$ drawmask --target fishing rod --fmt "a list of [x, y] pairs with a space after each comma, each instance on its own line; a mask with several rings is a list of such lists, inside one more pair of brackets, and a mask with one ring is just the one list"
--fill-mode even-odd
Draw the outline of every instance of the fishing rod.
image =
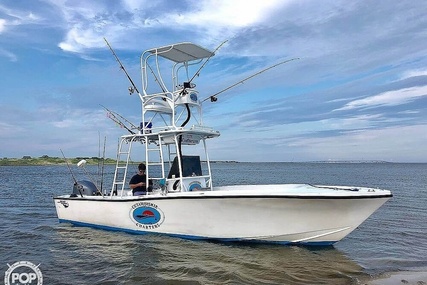
[[105, 37], [103, 38], [107, 45], [111, 51], [117, 62], [119, 63], [120, 67], [124, 72], [132, 86], [133, 87], [129, 87], [130, 96], [135, 90], [141, 97], [141, 95], [139, 91], [128, 73], [118, 57], [114, 51], [111, 46], [108, 42]]
[[[149, 67], [151, 73], [154, 77], [154, 81], [158, 84], [161, 89], [162, 89], [163, 93], [166, 93], [167, 91], [158, 79], [151, 66], [147, 63], [146, 66], [148, 66], [148, 69]], [[165, 100], [165, 98], [161, 98], [164, 100]]]
[[240, 84], [242, 84], [246, 81], [269, 70], [283, 64], [296, 60], [301, 59], [299, 58], [291, 58], [293, 59], [286, 60], [273, 65], [266, 68], [238, 82], [214, 94], [205, 98], [206, 99], [201, 100], [201, 104], [202, 103], [209, 99], [212, 101], [210, 102], [215, 102], [217, 101], [217, 97], [216, 96]]
[[[200, 67], [189, 81], [183, 83], [183, 89], [180, 93], [180, 95], [184, 94], [186, 89], [189, 88], [194, 88], [195, 85], [192, 86], [191, 83], [194, 79], [195, 77], [200, 75], [200, 72], [208, 62], [212, 56], [214, 56], [216, 51], [217, 51], [229, 40], [225, 40], [227, 41], [222, 42], [210, 55]], [[185, 66], [188, 68], [188, 65]], [[188, 70], [187, 71], [188, 73]]]
[[101, 193], [103, 197], [103, 182], [104, 172], [105, 158], [106, 142], [106, 135], [104, 138], [104, 142], [103, 155], [102, 160], [101, 175], [101, 179], [100, 183]]
[[98, 151], [97, 168], [97, 181], [98, 185], [100, 183], [99, 178], [100, 180], [100, 165], [101, 149], [101, 142], [100, 133], [98, 130]]
[[[135, 132], [131, 130], [133, 129], [138, 129], [138, 127], [136, 126], [131, 122], [116, 112], [110, 110], [104, 106], [102, 105], [99, 106], [103, 107], [108, 113], [108, 118], [109, 118], [121, 127], [125, 128], [126, 130], [132, 134], [135, 134]], [[130, 127], [126, 126], [120, 119], [124, 120], [124, 121], [130, 125]], [[118, 117], [120, 118], [117, 118]]]
[[114, 111], [110, 110], [104, 106], [100, 104], [100, 106], [102, 106], [105, 110], [114, 115], [119, 117], [131, 126], [131, 128], [133, 128], [137, 129], [137, 126], [136, 126], [130, 121], [118, 113]]
[[76, 187], [78, 190], [82, 198], [83, 196], [83, 195], [81, 191], [80, 187], [78, 187], [79, 185], [72, 171], [70, 166], [69, 165], [68, 161], [65, 156], [61, 148], [60, 150], [63, 156], [69, 171], [74, 181], [74, 185], [76, 185]]
[[191, 83], [194, 79], [195, 77], [200, 75], [200, 72], [205, 66], [211, 58], [211, 57], [215, 55], [215, 53], [229, 40], [226, 40], [220, 44], [211, 54], [200, 67], [189, 81], [184, 83], [184, 87], [183, 91], [184, 93], [185, 88], [191, 88]]

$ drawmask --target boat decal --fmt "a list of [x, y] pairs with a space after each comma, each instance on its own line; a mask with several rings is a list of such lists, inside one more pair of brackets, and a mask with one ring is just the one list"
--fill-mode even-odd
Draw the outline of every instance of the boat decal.
[[190, 183], [189, 186], [189, 191], [194, 191], [203, 189], [202, 188], [202, 187], [199, 181], [194, 181]]
[[197, 102], [198, 98], [196, 93], [192, 92], [191, 94], [190, 92], [190, 98], [192, 102]]
[[164, 219], [164, 214], [161, 210], [156, 204], [149, 202], [139, 202], [134, 204], [131, 208], [130, 213], [130, 217], [137, 227], [143, 229], [147, 230], [154, 229], [158, 228], [163, 223]]
[[58, 203], [63, 205], [65, 207], [63, 208], [68, 208], [69, 207], [69, 203], [68, 202], [64, 200], [60, 200], [59, 202], [58, 200]]

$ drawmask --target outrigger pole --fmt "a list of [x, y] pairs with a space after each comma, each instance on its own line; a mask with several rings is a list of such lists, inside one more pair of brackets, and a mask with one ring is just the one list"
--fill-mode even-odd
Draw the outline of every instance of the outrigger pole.
[[293, 59], [286, 60], [273, 65], [262, 70], [230, 86], [208, 97], [200, 101], [202, 103], [209, 99], [212, 101], [210, 102], [216, 102], [217, 100], [216, 96], [236, 86], [240, 84], [242, 84], [246, 81], [271, 69], [283, 64], [287, 63], [291, 61], [301, 59], [299, 58], [291, 58]]
[[141, 97], [141, 95], [139, 91], [128, 73], [118, 57], [108, 42], [105, 37], [103, 38], [109, 48], [114, 56], [117, 62], [119, 63], [120, 67], [124, 72], [130, 82], [132, 86], [133, 87], [129, 87], [129, 91], [131, 95], [135, 90]]

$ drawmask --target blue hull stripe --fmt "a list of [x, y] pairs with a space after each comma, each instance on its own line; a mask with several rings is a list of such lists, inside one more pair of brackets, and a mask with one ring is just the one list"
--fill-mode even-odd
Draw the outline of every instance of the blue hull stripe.
[[196, 240], [213, 240], [225, 242], [232, 242], [255, 243], [261, 243], [287, 245], [293, 245], [316, 246], [329, 246], [333, 245], [336, 241], [310, 242], [299, 242], [295, 243], [287, 241], [277, 241], [255, 240], [250, 240], [238, 238], [215, 238], [199, 236], [190, 235], [174, 234], [154, 232], [141, 231], [115, 227], [106, 226], [94, 224], [75, 221], [63, 219], [59, 219], [59, 223], [70, 223], [77, 226], [88, 227], [105, 230], [111, 231], [115, 231], [124, 232], [132, 234], [158, 234], [181, 238], [185, 239]]

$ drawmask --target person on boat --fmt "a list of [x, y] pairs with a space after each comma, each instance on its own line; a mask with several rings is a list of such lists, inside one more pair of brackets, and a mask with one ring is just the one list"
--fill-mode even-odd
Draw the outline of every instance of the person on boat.
[[148, 192], [152, 192], [152, 182], [150, 179], [149, 183], [149, 187], [147, 189], [146, 184], [146, 175], [145, 170], [146, 172], [146, 167], [144, 163], [140, 163], [138, 166], [138, 173], [133, 176], [130, 181], [129, 184], [130, 187], [134, 196], [144, 195]]

